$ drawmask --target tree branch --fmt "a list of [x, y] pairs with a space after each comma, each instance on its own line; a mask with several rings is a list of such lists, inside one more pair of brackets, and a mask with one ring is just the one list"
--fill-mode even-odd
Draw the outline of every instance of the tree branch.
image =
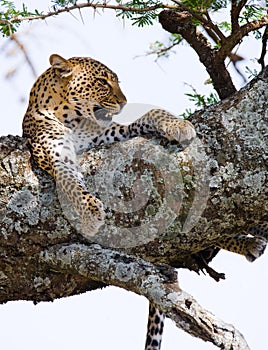
[[[186, 6], [180, 3], [180, 1], [174, 0], [175, 3], [178, 4], [178, 8], [174, 10], [163, 10], [159, 15], [159, 20], [163, 28], [169, 32], [181, 34], [184, 39], [191, 45], [198, 55], [201, 62], [205, 67], [212, 80], [215, 89], [222, 100], [231, 95], [236, 91], [229, 73], [224, 62], [227, 57], [232, 55], [233, 48], [247, 35], [252, 31], [259, 29], [268, 24], [268, 16], [264, 16], [259, 20], [251, 21], [240, 27], [238, 23], [239, 13], [244, 5], [244, 1], [237, 3], [236, 1], [232, 2], [231, 16], [232, 26], [232, 33], [226, 38], [218, 27], [208, 18], [193, 11]], [[193, 19], [198, 20], [208, 34], [216, 43], [220, 42], [220, 48], [212, 49], [211, 45], [204, 35], [198, 31], [197, 26], [193, 23]]]
[[[212, 22], [210, 18], [207, 18], [203, 15], [201, 15], [197, 13], [190, 8], [185, 5], [181, 2], [177, 0], [174, 0], [172, 1], [178, 5], [178, 8], [174, 10], [178, 10], [181, 12], [183, 11], [189, 13], [192, 17], [193, 18], [200, 22], [203, 26], [212, 30], [219, 39], [224, 41], [226, 39], [224, 34], [223, 33], [216, 24]], [[206, 16], [209, 16], [207, 12]], [[218, 40], [214, 41], [217, 42], [217, 41]]]
[[84, 278], [96, 280], [108, 285], [112, 285], [124, 288], [146, 297], [161, 310], [165, 312], [171, 319], [175, 321], [177, 326], [192, 335], [207, 341], [211, 342], [220, 348], [231, 348], [235, 350], [242, 349], [249, 349], [242, 335], [232, 326], [226, 324], [204, 309], [188, 294], [180, 289], [177, 282], [175, 271], [170, 268], [166, 270], [157, 269], [154, 265], [137, 258], [102, 248], [96, 245], [89, 246], [74, 244], [73, 245], [52, 247], [40, 254], [40, 259], [41, 263], [46, 263], [50, 269], [54, 269], [60, 272], [66, 271], [73, 274], [82, 276]]
[[1, 19], [0, 24], [6, 24], [11, 25], [14, 23], [20, 23], [25, 21], [42, 20], [62, 14], [62, 13], [71, 12], [75, 10], [79, 10], [86, 8], [91, 8], [94, 10], [101, 9], [106, 10], [104, 9], [109, 9], [117, 11], [136, 13], [144, 13], [157, 10], [157, 9], [170, 8], [174, 8], [174, 6], [166, 4], [159, 3], [153, 6], [146, 6], [141, 8], [122, 4], [113, 5], [106, 2], [100, 3], [89, 2], [80, 4], [76, 3], [74, 5], [47, 12], [43, 14], [37, 15], [25, 16], [27, 17], [14, 16], [7, 20]]
[[198, 31], [196, 27], [192, 22], [192, 18], [189, 12], [181, 12], [170, 10], [164, 10], [159, 15], [159, 20], [163, 28], [169, 32], [181, 34], [184, 39], [191, 45], [198, 55], [201, 62], [205, 67], [212, 80], [215, 89], [221, 99], [228, 97], [236, 91], [229, 73], [225, 66], [224, 61], [225, 57], [220, 57], [220, 60], [216, 49], [212, 49], [210, 43], [204, 35]]
[[261, 66], [263, 70], [265, 67], [265, 62], [264, 60], [266, 55], [267, 49], [268, 33], [268, 25], [267, 25], [263, 34], [262, 39], [262, 48], [260, 58], [259, 57], [258, 62]]
[[17, 35], [12, 33], [10, 36], [10, 40], [14, 41], [17, 46], [21, 51], [31, 71], [34, 78], [37, 79], [38, 75], [33, 64], [31, 59], [30, 58], [28, 53], [24, 46], [20, 41], [17, 36]]
[[[81, 165], [87, 185], [91, 193], [99, 196], [105, 205], [106, 221], [99, 233], [94, 236], [94, 242], [89, 242], [76, 231], [74, 209], [61, 199], [54, 180], [32, 163], [30, 151], [25, 140], [19, 137], [9, 136], [0, 139], [0, 303], [15, 300], [47, 301], [80, 293], [113, 284], [146, 296], [162, 310], [183, 329], [222, 348], [247, 349], [245, 341], [233, 327], [225, 324], [201, 308], [194, 299], [179, 289], [173, 268], [185, 267], [196, 271], [205, 270], [216, 279], [224, 276], [214, 273], [207, 264], [217, 253], [226, 238], [234, 238], [252, 228], [252, 235], [261, 235], [262, 231], [253, 228], [267, 220], [268, 177], [267, 172], [267, 146], [268, 70], [264, 69], [262, 74], [245, 88], [221, 103], [194, 114], [190, 119], [196, 127], [198, 139], [183, 151], [162, 139], [157, 138], [148, 139], [140, 138], [92, 149], [81, 157]], [[251, 242], [257, 242], [253, 236]], [[264, 237], [268, 237], [267, 230]]]
[[247, 2], [247, 0], [243, 0], [238, 2], [236, 0], [232, 0], [231, 13], [231, 17], [232, 33], [233, 33], [239, 30], [240, 28], [238, 21], [240, 13], [243, 7], [244, 7]]
[[217, 54], [218, 59], [225, 59], [236, 45], [240, 43], [243, 38], [253, 31], [261, 28], [268, 25], [268, 15], [267, 15], [258, 20], [246, 23], [237, 30], [231, 33], [226, 39], [225, 45], [222, 45], [219, 50]]

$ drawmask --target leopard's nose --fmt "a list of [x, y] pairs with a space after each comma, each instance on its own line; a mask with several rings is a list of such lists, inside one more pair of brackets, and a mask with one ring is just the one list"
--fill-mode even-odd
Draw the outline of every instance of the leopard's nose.
[[119, 104], [121, 111], [126, 104], [127, 102], [125, 99], [124, 101], [120, 101]]

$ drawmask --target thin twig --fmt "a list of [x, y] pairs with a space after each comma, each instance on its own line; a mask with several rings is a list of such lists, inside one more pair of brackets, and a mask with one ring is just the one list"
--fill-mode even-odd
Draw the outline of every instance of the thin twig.
[[262, 70], [265, 68], [265, 61], [264, 61], [267, 50], [268, 31], [268, 27], [267, 25], [263, 34], [262, 41], [262, 48], [261, 55], [257, 62], [260, 64], [261, 64]]
[[26, 61], [30, 68], [34, 77], [37, 78], [37, 76], [38, 76], [33, 64], [24, 46], [19, 40], [16, 34], [12, 33], [10, 36], [10, 40], [14, 41], [18, 47], [22, 52]]
[[239, 13], [240, 13], [242, 9], [246, 4], [248, 1], [249, 0], [242, 0], [238, 2], [237, 6]]
[[30, 21], [40, 19], [44, 19], [58, 15], [62, 13], [69, 12], [77, 9], [80, 10], [84, 8], [93, 8], [94, 10], [101, 9], [105, 9], [120, 10], [124, 12], [140, 13], [144, 13], [152, 11], [159, 9], [175, 9], [176, 7], [166, 4], [158, 4], [153, 6], [149, 6], [142, 8], [138, 8], [117, 4], [119, 5], [115, 5], [104, 3], [85, 3], [81, 4], [78, 4], [53, 11], [48, 12], [48, 13], [35, 16], [19, 17], [15, 16], [7, 20], [0, 19], [0, 24], [7, 24], [12, 25], [15, 21], [16, 23], [26, 21]]
[[165, 55], [165, 53], [169, 51], [174, 52], [172, 49], [177, 46], [181, 43], [181, 41], [172, 44], [166, 47], [156, 50], [149, 51], [142, 55], [138, 55], [133, 58], [145, 57], [143, 56], [157, 55], [158, 57], [154, 60], [157, 61], [160, 57], [161, 56]]

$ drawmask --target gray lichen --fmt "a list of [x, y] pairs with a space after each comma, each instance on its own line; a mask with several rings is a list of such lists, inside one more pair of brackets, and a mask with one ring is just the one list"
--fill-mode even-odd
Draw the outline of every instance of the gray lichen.
[[23, 189], [19, 191], [14, 193], [11, 197], [9, 202], [7, 206], [7, 208], [13, 211], [18, 214], [22, 217], [26, 217], [29, 224], [31, 225], [35, 225], [38, 223], [39, 219], [40, 207], [39, 202], [37, 198], [37, 196], [35, 196], [27, 189]]

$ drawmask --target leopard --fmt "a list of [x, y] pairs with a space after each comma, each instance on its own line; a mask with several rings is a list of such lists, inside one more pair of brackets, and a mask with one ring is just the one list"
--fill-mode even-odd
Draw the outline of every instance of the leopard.
[[104, 223], [104, 212], [103, 205], [99, 200], [89, 193], [86, 187], [76, 161], [77, 155], [95, 146], [108, 143], [123, 141], [133, 137], [149, 134], [158, 134], [170, 140], [175, 140], [181, 144], [189, 142], [195, 138], [195, 129], [189, 121], [179, 119], [164, 110], [152, 110], [130, 125], [120, 125], [112, 121], [113, 116], [119, 113], [127, 102], [126, 98], [119, 86], [117, 75], [105, 65], [91, 58], [75, 57], [67, 60], [56, 54], [50, 56], [50, 67], [35, 82], [30, 93], [29, 104], [23, 122], [23, 137], [27, 138], [31, 148], [32, 155], [39, 167], [49, 173], [55, 178], [58, 189], [63, 191], [81, 216], [82, 226], [82, 233], [87, 237], [93, 237]]
[[[170, 141], [175, 141], [184, 148], [196, 138], [196, 132], [194, 126], [187, 120], [178, 118], [172, 114], [162, 109], [152, 109], [134, 122], [127, 125], [122, 125], [113, 121], [113, 117], [121, 112], [128, 101], [120, 88], [118, 77], [112, 70], [102, 63], [90, 57], [74, 57], [66, 59], [57, 54], [52, 54], [49, 59], [50, 66], [35, 82], [30, 92], [29, 103], [23, 121], [23, 135], [28, 141], [32, 156], [37, 165], [54, 178], [59, 189], [66, 195], [81, 217], [82, 235], [91, 240], [104, 223], [105, 217], [103, 203], [89, 192], [86, 186], [80, 169], [78, 165], [77, 156], [93, 147], [115, 142], [122, 142], [134, 137], [144, 137], [148, 135], [159, 135]], [[220, 247], [246, 256], [251, 262], [261, 255], [264, 249], [264, 243], [260, 240], [256, 240], [238, 236], [234, 238], [227, 238], [222, 240]], [[160, 350], [165, 316], [155, 305], [150, 304], [145, 350]]]

